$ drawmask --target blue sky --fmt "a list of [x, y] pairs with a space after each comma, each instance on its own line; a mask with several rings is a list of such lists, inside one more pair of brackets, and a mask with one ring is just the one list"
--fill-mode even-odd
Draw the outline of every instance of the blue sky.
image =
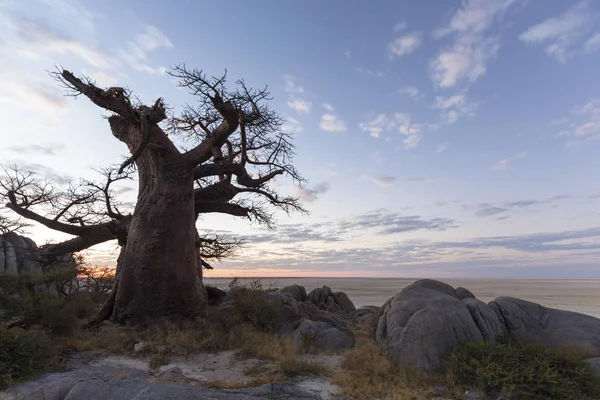
[[[45, 73], [57, 63], [72, 71], [92, 76], [101, 85], [131, 87], [147, 104], [162, 96], [175, 110], [190, 99], [164, 71], [179, 62], [219, 75], [227, 67], [231, 82], [243, 77], [253, 87], [268, 85], [274, 98], [271, 105], [287, 119], [286, 129], [294, 134], [297, 147], [296, 164], [310, 183], [298, 190], [286, 178], [278, 181], [280, 191], [301, 196], [311, 216], [277, 214], [279, 229], [270, 232], [246, 221], [223, 216], [207, 216], [197, 225], [203, 230], [237, 236], [247, 241], [247, 248], [235, 258], [219, 264], [212, 276], [245, 273], [262, 275], [405, 276], [600, 277], [600, 88], [597, 84], [600, 58], [600, 4], [590, 1], [526, 0], [386, 1], [227, 1], [213, 2], [169, 1], [1, 0], [0, 5], [0, 113], [4, 128], [0, 156], [4, 164], [17, 164], [59, 179], [97, 176], [92, 169], [122, 161], [127, 148], [111, 136], [103, 112], [85, 100], [64, 97], [59, 86]], [[90, 250], [87, 258], [94, 263], [112, 265], [115, 255], [113, 243]], [[36, 227], [30, 233], [39, 243], [67, 237]], [[124, 194], [134, 200], [135, 190]]]

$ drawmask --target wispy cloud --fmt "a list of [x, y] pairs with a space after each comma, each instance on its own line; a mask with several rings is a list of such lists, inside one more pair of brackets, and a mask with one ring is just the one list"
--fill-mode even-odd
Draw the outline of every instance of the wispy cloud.
[[65, 146], [60, 143], [47, 143], [45, 144], [32, 144], [12, 146], [9, 149], [14, 152], [22, 154], [36, 154], [34, 153], [45, 155], [54, 156], [58, 155]]
[[378, 186], [382, 188], [386, 188], [390, 186], [396, 181], [396, 177], [384, 175], [373, 176], [366, 174], [364, 175], [363, 175], [362, 179], [367, 179], [374, 183]]
[[379, 138], [382, 132], [387, 131], [391, 131], [395, 129], [403, 136], [403, 148], [407, 150], [416, 147], [420, 141], [423, 128], [422, 124], [416, 124], [411, 121], [410, 115], [403, 113], [396, 113], [390, 117], [384, 114], [379, 114], [371, 120], [367, 122], [359, 124], [360, 129], [369, 133], [369, 135], [375, 138]]
[[296, 83], [296, 78], [293, 76], [289, 74], [285, 74], [284, 77], [284, 90], [287, 92], [294, 94], [299, 94], [304, 93], [304, 88]]
[[462, 93], [445, 98], [441, 96], [436, 96], [436, 100], [433, 107], [441, 110], [442, 112], [441, 116], [445, 123], [449, 125], [454, 123], [462, 116], [466, 116], [470, 117], [474, 116], [479, 104], [470, 102], [467, 99], [466, 94]]
[[398, 32], [404, 30], [407, 26], [407, 25], [406, 21], [399, 21], [394, 27], [394, 32]]
[[497, 163], [492, 166], [492, 169], [498, 171], [504, 171], [508, 170], [515, 161], [526, 158], [528, 156], [528, 152], [521, 152], [521, 153], [506, 159], [498, 161]]
[[[549, 56], [563, 63], [575, 52], [575, 48], [580, 45], [585, 36], [589, 33], [595, 20], [598, 18], [599, 14], [589, 9], [589, 1], [585, 0], [577, 3], [562, 13], [555, 17], [550, 18], [538, 24], [531, 27], [521, 34], [519, 38], [528, 44], [546, 44], [545, 51]], [[587, 51], [592, 51], [597, 50], [597, 46], [600, 45], [600, 36], [594, 34], [584, 45]]]
[[405, 87], [399, 90], [399, 93], [405, 95], [409, 96], [411, 98], [416, 102], [417, 102], [425, 97], [425, 95], [419, 91], [416, 87], [412, 86], [408, 86], [410, 87]]
[[565, 120], [568, 122], [567, 128], [558, 133], [558, 136], [568, 137], [571, 140], [566, 145], [575, 145], [586, 140], [591, 140], [600, 139], [600, 99], [593, 99], [585, 104], [577, 106], [571, 111], [571, 118]]
[[330, 188], [330, 184], [327, 182], [317, 184], [314, 188], [296, 188], [296, 195], [302, 200], [306, 202], [313, 202], [317, 200], [320, 195], [326, 193]]
[[287, 103], [290, 108], [301, 113], [309, 113], [312, 107], [312, 102], [299, 98], [291, 96]]
[[453, 87], [460, 81], [464, 79], [474, 82], [486, 73], [488, 61], [497, 55], [500, 45], [498, 35], [490, 35], [488, 32], [496, 20], [500, 18], [516, 0], [465, 0], [460, 9], [454, 13], [447, 26], [436, 31], [433, 35], [439, 38], [450, 34], [454, 35], [453, 45], [441, 51], [431, 64], [431, 77], [436, 84], [443, 88]]
[[441, 153], [447, 150], [448, 146], [449, 145], [443, 144], [439, 145], [438, 145], [436, 149], [436, 153]]
[[570, 198], [570, 196], [564, 195], [558, 195], [546, 199], [538, 200], [522, 200], [505, 202], [492, 204], [493, 203], [480, 203], [474, 206], [464, 205], [462, 208], [467, 211], [472, 212], [479, 217], [488, 217], [492, 216], [497, 218], [506, 219], [516, 215], [517, 212], [536, 212], [543, 206], [554, 205]]
[[301, 133], [304, 129], [299, 120], [296, 119], [291, 117], [287, 117], [285, 122], [282, 126], [282, 129], [289, 132], [294, 133]]
[[319, 124], [320, 128], [326, 131], [331, 132], [345, 132], [347, 129], [344, 121], [338, 116], [334, 114], [328, 113], [322, 114], [322, 116]]
[[361, 73], [366, 74], [373, 78], [382, 78], [386, 76], [386, 75], [384, 72], [380, 71], [376, 71], [369, 69], [364, 68], [362, 67], [358, 67], [357, 70], [357, 72]]
[[0, 78], [3, 88], [0, 94], [0, 103], [15, 105], [23, 109], [29, 109], [42, 112], [52, 118], [67, 111], [67, 99], [61, 94], [60, 89], [44, 82], [34, 81], [29, 82], [25, 81], [21, 81], [11, 78]]
[[400, 57], [409, 54], [413, 52], [421, 45], [422, 41], [418, 33], [412, 33], [407, 35], [401, 36], [394, 39], [389, 43], [387, 48], [390, 58], [393, 59], [396, 57]]
[[153, 67], [148, 64], [148, 60], [149, 54], [161, 48], [172, 48], [173, 45], [166, 35], [154, 26], [149, 25], [145, 27], [144, 32], [137, 35], [134, 40], [127, 43], [126, 49], [120, 52], [120, 57], [134, 70], [146, 72], [150, 74], [163, 74], [167, 69], [163, 66]]

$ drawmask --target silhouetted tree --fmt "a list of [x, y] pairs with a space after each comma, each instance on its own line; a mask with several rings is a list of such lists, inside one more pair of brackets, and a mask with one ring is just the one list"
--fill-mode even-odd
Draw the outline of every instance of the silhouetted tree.
[[[151, 107], [137, 102], [128, 90], [117, 87], [102, 89], [88, 78], [79, 78], [64, 69], [52, 74], [75, 96], [83, 95], [100, 107], [111, 112], [108, 120], [113, 136], [127, 145], [131, 156], [117, 169], [103, 170], [106, 180], [102, 183], [84, 181], [58, 189], [50, 182], [40, 181], [28, 172], [13, 170], [1, 181], [2, 193], [8, 200], [7, 206], [21, 217], [35, 221], [51, 229], [74, 235], [73, 239], [60, 243], [41, 246], [40, 253], [47, 257], [80, 250], [116, 238], [122, 247], [117, 262], [116, 282], [109, 299], [97, 317], [96, 322], [110, 317], [114, 322], [137, 324], [156, 317], [194, 318], [202, 314], [206, 306], [205, 291], [201, 280], [202, 266], [210, 267], [202, 258], [227, 256], [238, 243], [199, 235], [195, 225], [200, 214], [217, 212], [255, 220], [270, 227], [274, 225], [272, 206], [288, 212], [303, 210], [296, 197], [281, 197], [269, 184], [277, 175], [287, 174], [298, 184], [304, 181], [292, 163], [293, 149], [290, 135], [281, 130], [283, 120], [264, 103], [270, 99], [268, 91], [249, 89], [243, 81], [238, 81], [235, 90], [225, 88], [226, 75], [209, 78], [201, 71], [179, 65], [169, 73], [198, 100], [194, 106], [186, 105], [181, 113], [168, 118], [163, 98], [157, 99]], [[130, 177], [134, 168], [137, 173], [139, 195], [131, 213], [116, 203], [111, 184]], [[193, 142], [190, 150], [179, 150], [167, 134], [178, 135]]]

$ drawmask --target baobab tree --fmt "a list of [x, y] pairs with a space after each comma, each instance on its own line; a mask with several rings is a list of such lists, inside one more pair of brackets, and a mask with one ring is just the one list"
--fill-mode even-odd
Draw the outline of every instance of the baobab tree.
[[[300, 184], [304, 181], [292, 163], [294, 150], [290, 135], [282, 130], [283, 119], [267, 105], [270, 98], [266, 89], [249, 89], [243, 81], [236, 82], [236, 89], [226, 89], [226, 75], [208, 78], [202, 71], [179, 65], [169, 73], [197, 100], [195, 105], [186, 105], [180, 113], [169, 117], [162, 98], [157, 99], [152, 106], [139, 105], [128, 90], [118, 87], [103, 89], [86, 77], [79, 78], [65, 69], [53, 74], [73, 96], [83, 95], [99, 107], [110, 112], [108, 122], [113, 136], [127, 145], [130, 155], [116, 171], [105, 171], [105, 184], [89, 182], [57, 192], [51, 186], [18, 171], [3, 181], [3, 194], [8, 200], [7, 206], [18, 215], [75, 237], [64, 242], [42, 247], [41, 252], [47, 256], [80, 250], [116, 238], [122, 247], [117, 261], [117, 279], [110, 298], [98, 316], [97, 321], [108, 318], [117, 323], [137, 324], [159, 317], [192, 319], [202, 314], [206, 306], [205, 292], [201, 278], [202, 248], [218, 252], [232, 248], [218, 240], [200, 237], [195, 226], [198, 215], [214, 212], [249, 218], [273, 227], [273, 215], [269, 210], [273, 207], [289, 212], [303, 210], [297, 198], [279, 195], [268, 183], [284, 173]], [[128, 176], [133, 166], [137, 174], [138, 188], [137, 200], [131, 213], [122, 212], [114, 203], [110, 185]], [[181, 150], [169, 139], [169, 134], [183, 136], [193, 143], [189, 150]], [[36, 207], [50, 208], [52, 213], [35, 211]]]

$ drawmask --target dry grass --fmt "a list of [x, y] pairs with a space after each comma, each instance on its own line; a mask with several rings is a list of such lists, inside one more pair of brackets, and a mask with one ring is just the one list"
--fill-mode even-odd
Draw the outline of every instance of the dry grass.
[[244, 388], [261, 386], [266, 384], [270, 384], [284, 381], [285, 377], [280, 376], [276, 374], [270, 374], [264, 376], [253, 378], [252, 380], [244, 381], [231, 381], [219, 379], [215, 379], [210, 381], [201, 382], [199, 385], [203, 387], [215, 389], [237, 389]]
[[420, 373], [397, 366], [388, 358], [367, 329], [355, 328], [353, 331], [357, 346], [345, 352], [341, 365], [342, 371], [333, 374], [332, 382], [340, 387], [340, 395], [349, 397], [358, 400], [373, 400], [377, 399], [396, 400], [416, 400], [432, 398], [431, 388], [440, 383], [444, 382], [443, 378]]

